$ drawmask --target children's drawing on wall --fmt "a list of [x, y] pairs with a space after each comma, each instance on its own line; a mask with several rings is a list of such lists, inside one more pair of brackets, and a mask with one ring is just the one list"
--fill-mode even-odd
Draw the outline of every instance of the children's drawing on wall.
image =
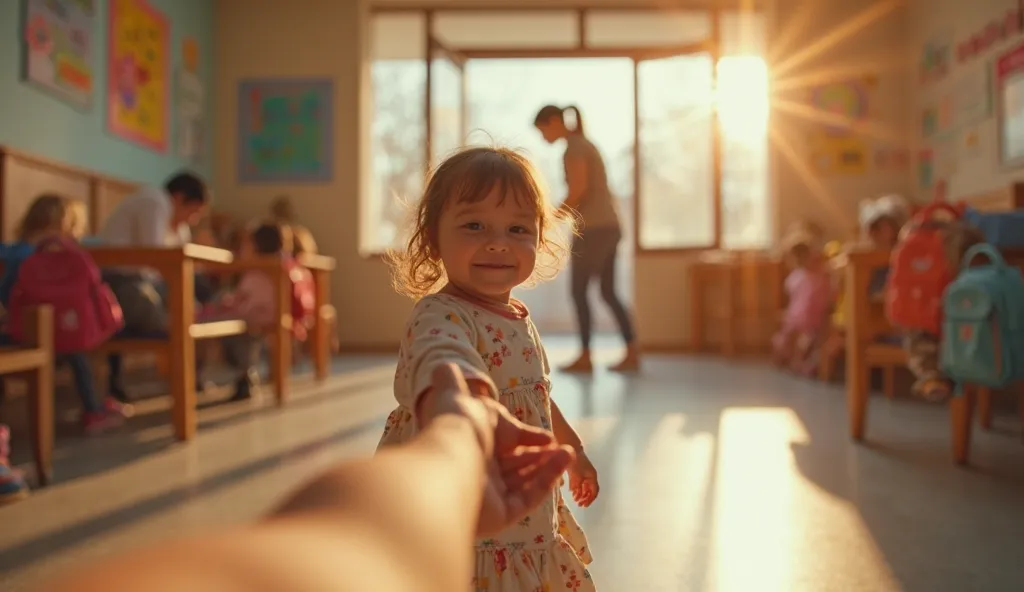
[[982, 133], [981, 125], [973, 125], [967, 127], [963, 132], [961, 136], [959, 150], [959, 160], [965, 163], [978, 160], [983, 154]]
[[825, 175], [857, 175], [865, 173], [871, 157], [869, 142], [865, 136], [863, 128], [869, 117], [871, 99], [877, 80], [873, 75], [829, 83], [811, 88], [807, 100], [812, 109], [819, 114], [821, 122], [808, 134], [808, 149], [811, 165], [819, 173]]
[[987, 67], [962, 68], [957, 75], [954, 91], [955, 117], [956, 127], [969, 126], [978, 123], [990, 117], [992, 113], [992, 87], [991, 70]]
[[239, 88], [238, 173], [240, 182], [323, 182], [331, 180], [333, 155], [331, 136], [333, 132], [332, 115], [333, 85], [329, 79], [272, 79], [242, 81]]
[[918, 184], [920, 189], [927, 190], [931, 188], [935, 179], [934, 160], [934, 152], [929, 148], [918, 151], [917, 162]]
[[906, 148], [883, 146], [876, 149], [874, 155], [874, 165], [877, 170], [883, 172], [906, 172], [910, 170], [910, 152]]
[[23, 39], [23, 76], [26, 81], [77, 107], [91, 108], [94, 89], [93, 45], [96, 8], [94, 0], [24, 0]]
[[1024, 163], [1024, 43], [997, 59], [996, 70], [999, 109], [998, 114], [998, 130], [1001, 159], [1004, 166], [1018, 166]]
[[108, 130], [115, 135], [156, 151], [165, 152], [168, 142], [170, 113], [169, 24], [165, 16], [143, 0], [110, 0], [109, 33], [107, 119]]
[[183, 40], [182, 51], [182, 65], [179, 70], [176, 91], [177, 123], [177, 149], [178, 155], [195, 163], [201, 162], [204, 154], [205, 134], [205, 90], [199, 70], [200, 63], [198, 42], [190, 37]]
[[937, 100], [923, 108], [921, 115], [921, 137], [925, 139], [947, 139], [955, 128], [954, 119], [954, 102], [952, 94], [942, 94]]
[[953, 37], [952, 32], [944, 31], [933, 35], [923, 46], [919, 68], [920, 81], [924, 85], [932, 84], [942, 79], [949, 73], [951, 65], [952, 41]]

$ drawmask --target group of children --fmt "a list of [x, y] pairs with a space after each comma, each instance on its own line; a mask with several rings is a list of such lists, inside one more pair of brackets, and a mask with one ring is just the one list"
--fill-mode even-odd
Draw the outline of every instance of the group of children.
[[[112, 381], [107, 393], [98, 393], [90, 363], [90, 351], [117, 332], [128, 328], [118, 299], [108, 286], [110, 278], [130, 277], [130, 270], [98, 270], [81, 244], [97, 241], [85, 236], [86, 216], [83, 202], [57, 195], [45, 194], [33, 200], [19, 226], [16, 242], [0, 246], [0, 258], [5, 266], [0, 281], [0, 303], [3, 307], [0, 328], [0, 343], [11, 345], [19, 342], [19, 321], [25, 307], [48, 303], [55, 308], [55, 344], [57, 364], [69, 367], [82, 409], [80, 420], [85, 435], [98, 435], [118, 425], [134, 411], [119, 383]], [[264, 271], [251, 270], [229, 283], [204, 282], [217, 288], [198, 309], [198, 321], [237, 318], [246, 321], [251, 333], [222, 339], [225, 360], [239, 374], [231, 400], [247, 399], [259, 377], [257, 370], [265, 329], [276, 324], [275, 283]], [[294, 234], [289, 226], [273, 218], [248, 226], [238, 237], [238, 257], [275, 256], [284, 258], [293, 287], [292, 302], [293, 329], [297, 338], [304, 338], [313, 317], [314, 289], [310, 273], [297, 264], [293, 256]], [[28, 493], [24, 481], [7, 462], [9, 429], [0, 425], [0, 501], [16, 500]], [[84, 277], [82, 286], [77, 285], [75, 277]], [[316, 249], [307, 237], [305, 247]], [[159, 287], [147, 286], [155, 292]]]
[[[788, 302], [781, 328], [772, 340], [775, 363], [805, 375], [814, 375], [823, 358], [838, 355], [845, 346], [845, 310], [843, 283], [847, 249], [835, 242], [825, 243], [820, 229], [809, 223], [800, 223], [791, 228], [783, 240], [783, 256], [790, 269], [785, 285]], [[941, 245], [942, 265], [955, 277], [967, 248], [984, 240], [980, 232], [964, 220], [964, 207], [946, 204], [941, 196], [931, 205], [916, 210], [901, 196], [890, 195], [862, 202], [859, 209], [860, 238], [852, 246], [899, 253], [899, 247], [923, 232], [934, 233]], [[903, 298], [896, 289], [904, 280], [889, 271], [893, 268], [915, 265], [908, 257], [893, 259], [892, 266], [874, 271], [870, 281], [867, 296], [873, 303], [885, 303], [888, 315], [894, 326], [893, 334], [878, 336], [880, 340], [902, 345], [908, 354], [908, 367], [916, 378], [911, 392], [925, 399], [935, 401], [945, 400], [952, 392], [953, 384], [941, 371], [939, 361], [940, 331], [936, 328], [925, 329], [900, 323], [899, 305]], [[941, 287], [937, 287], [931, 302], [941, 302]], [[937, 322], [942, 312], [935, 311]]]

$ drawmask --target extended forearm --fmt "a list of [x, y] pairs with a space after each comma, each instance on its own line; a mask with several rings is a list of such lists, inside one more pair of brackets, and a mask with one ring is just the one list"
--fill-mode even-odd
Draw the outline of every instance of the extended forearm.
[[581, 439], [573, 427], [567, 421], [555, 402], [551, 400], [552, 426], [552, 431], [558, 443], [572, 447], [577, 453], [582, 451], [583, 447]]

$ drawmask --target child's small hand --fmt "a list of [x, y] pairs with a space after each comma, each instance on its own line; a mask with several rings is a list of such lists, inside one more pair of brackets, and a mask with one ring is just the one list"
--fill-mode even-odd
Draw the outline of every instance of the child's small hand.
[[570, 482], [570, 490], [576, 503], [581, 507], [586, 508], [597, 498], [600, 488], [596, 469], [583, 450], [578, 450], [576, 460], [569, 470]]

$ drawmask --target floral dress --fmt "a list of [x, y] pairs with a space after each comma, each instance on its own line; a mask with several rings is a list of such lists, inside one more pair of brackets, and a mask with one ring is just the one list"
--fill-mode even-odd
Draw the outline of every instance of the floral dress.
[[[454, 296], [437, 294], [422, 298], [415, 308], [400, 349], [394, 389], [399, 406], [389, 415], [379, 447], [406, 442], [416, 433], [413, 408], [416, 397], [430, 386], [431, 372], [439, 363], [456, 363], [468, 379], [481, 381], [493, 389], [499, 401], [525, 424], [551, 429], [549, 366], [535, 327], [522, 303], [512, 301], [515, 312], [495, 310]], [[531, 513], [498, 535], [477, 541], [473, 592], [549, 592], [568, 590], [574, 592], [594, 592], [596, 588], [586, 567], [591, 558], [585, 535], [566, 506], [559, 490], [555, 489], [549, 498]]]

